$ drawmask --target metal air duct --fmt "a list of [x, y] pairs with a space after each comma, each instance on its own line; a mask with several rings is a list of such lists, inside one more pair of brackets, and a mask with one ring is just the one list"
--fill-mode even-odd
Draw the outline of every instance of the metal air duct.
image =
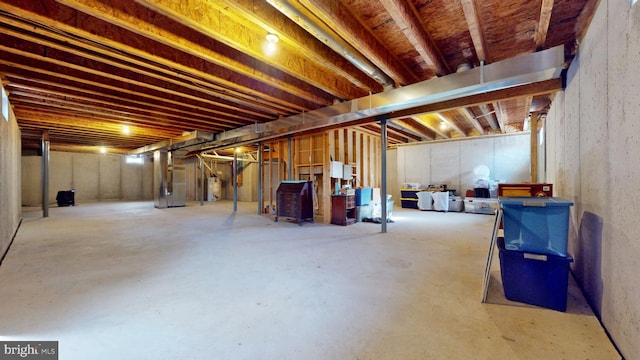
[[[370, 122], [383, 118], [399, 118], [447, 109], [447, 106], [461, 107], [521, 96], [544, 92], [553, 92], [561, 89], [561, 81], [545, 83], [546, 87], [542, 90], [535, 87], [523, 89], [516, 95], [510, 95], [507, 90], [552, 80], [559, 80], [564, 66], [564, 49], [562, 45], [542, 51], [498, 62], [458, 73], [451, 74], [395, 89], [307, 112], [272, 121], [268, 123], [251, 125], [215, 135], [214, 141], [198, 147], [200, 151], [223, 148], [251, 143], [305, 131], [310, 131], [323, 128], [348, 126]], [[476, 104], [472, 103], [475, 97], [503, 91], [500, 95], [501, 99], [494, 97], [490, 99], [476, 100]], [[459, 102], [457, 106], [451, 105], [454, 100], [467, 99], [467, 102]]]

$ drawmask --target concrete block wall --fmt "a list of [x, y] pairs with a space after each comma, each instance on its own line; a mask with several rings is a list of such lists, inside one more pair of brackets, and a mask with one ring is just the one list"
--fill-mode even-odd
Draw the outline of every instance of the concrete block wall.
[[[114, 200], [153, 200], [152, 177], [152, 159], [147, 157], [144, 164], [127, 164], [124, 155], [59, 152], [52, 151], [50, 156], [49, 173], [49, 204], [55, 204], [57, 192], [61, 190], [75, 189], [75, 201]], [[22, 171], [24, 175], [22, 179], [22, 204], [26, 206], [41, 206], [41, 176], [42, 158], [38, 156], [22, 156]]]
[[12, 111], [10, 109], [9, 114], [9, 119], [5, 119], [4, 116], [0, 115], [0, 258], [4, 255], [20, 223], [21, 215], [21, 203], [20, 199], [21, 187], [21, 175], [20, 162], [21, 146], [20, 131]]
[[445, 184], [452, 189], [456, 189], [458, 195], [464, 196], [467, 189], [472, 189], [475, 177], [474, 170], [478, 165], [485, 165], [491, 170], [490, 179], [495, 180], [501, 180], [505, 182], [517, 182], [530, 181], [530, 134], [522, 134], [468, 139], [462, 139], [454, 141], [426, 143], [416, 145], [400, 146], [396, 149], [388, 151], [388, 185], [387, 192], [396, 199], [400, 199], [400, 188], [406, 183], [420, 183], [425, 186], [431, 184], [436, 185]]
[[546, 120], [548, 155], [547, 179], [556, 185], [558, 195], [572, 200], [569, 252], [576, 258], [571, 271], [624, 358], [633, 359], [640, 357], [640, 250], [638, 213], [640, 213], [640, 188], [637, 184], [640, 178], [640, 123], [637, 118], [640, 111], [640, 73], [636, 67], [640, 62], [640, 3], [633, 4], [631, 0], [601, 0], [588, 31], [569, 70], [566, 90], [556, 96]]

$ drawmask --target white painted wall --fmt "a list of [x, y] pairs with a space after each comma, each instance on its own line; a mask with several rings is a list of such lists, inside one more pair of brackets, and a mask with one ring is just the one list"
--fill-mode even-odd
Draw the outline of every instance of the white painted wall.
[[569, 241], [569, 252], [576, 258], [571, 270], [592, 306], [625, 358], [634, 359], [640, 356], [640, 248], [638, 215], [640, 211], [640, 165], [638, 161], [640, 154], [640, 72], [637, 65], [640, 61], [640, 4], [632, 6], [630, 1], [602, 0], [587, 33], [569, 70], [566, 91], [556, 96], [547, 118], [547, 181], [555, 184], [557, 194], [576, 203], [571, 210], [571, 231]]
[[400, 198], [400, 188], [406, 183], [420, 183], [425, 186], [431, 184], [436, 185], [447, 184], [448, 188], [456, 189], [458, 195], [464, 196], [467, 189], [473, 189], [473, 182], [476, 177], [473, 172], [478, 165], [486, 165], [491, 171], [491, 179], [506, 182], [517, 182], [530, 181], [530, 137], [528, 133], [519, 134], [458, 140], [443, 142], [436, 142], [402, 146], [388, 151], [388, 192], [396, 199]]

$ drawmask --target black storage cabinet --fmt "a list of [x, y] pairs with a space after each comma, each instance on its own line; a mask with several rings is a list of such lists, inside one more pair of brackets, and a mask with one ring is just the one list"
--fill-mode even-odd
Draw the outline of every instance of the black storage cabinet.
[[59, 207], [66, 206], [75, 206], [75, 191], [73, 188], [72, 190], [60, 191], [58, 191], [56, 198], [57, 203]]
[[277, 190], [276, 216], [274, 221], [278, 222], [279, 217], [294, 218], [301, 226], [303, 221], [314, 222], [313, 199], [313, 181], [282, 181]]

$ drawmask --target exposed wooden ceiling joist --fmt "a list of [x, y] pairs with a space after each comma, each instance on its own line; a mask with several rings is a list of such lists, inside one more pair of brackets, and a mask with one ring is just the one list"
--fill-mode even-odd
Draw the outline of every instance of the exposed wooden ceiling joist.
[[492, 60], [488, 57], [486, 41], [483, 31], [483, 26], [478, 16], [476, 0], [461, 0], [465, 17], [473, 43], [478, 60], [488, 63]]
[[[0, 0], [0, 78], [6, 89], [27, 147], [37, 147], [37, 134], [48, 130], [60, 148], [92, 149], [90, 143], [132, 149], [151, 143], [160, 143], [189, 130], [209, 131], [221, 136], [237, 130], [269, 123], [424, 81], [437, 75], [446, 76], [460, 66], [475, 68], [563, 44], [569, 63], [599, 0], [544, 0], [524, 2], [519, 0], [408, 0], [361, 0], [339, 1], [315, 0], [37, 0]], [[529, 111], [546, 111], [561, 83], [555, 80], [534, 84], [393, 112], [390, 134], [395, 143], [520, 131]], [[262, 50], [267, 32], [279, 35], [278, 51], [270, 56]], [[439, 115], [446, 117], [454, 129], [441, 130]], [[114, 130], [125, 125], [137, 130], [126, 136]], [[364, 118], [347, 125], [368, 126], [375, 118]]]
[[401, 30], [419, 54], [426, 62], [428, 66], [435, 70], [436, 75], [442, 76], [451, 72], [443, 60], [438, 48], [434, 45], [433, 41], [425, 31], [424, 28], [415, 14], [415, 10], [411, 4], [400, 0], [390, 0], [381, 2], [389, 13], [396, 24]]
[[375, 38], [368, 29], [364, 28], [358, 20], [357, 14], [352, 14], [348, 9], [345, 3], [341, 1], [329, 2], [317, 0], [300, 0], [299, 2], [302, 4], [344, 39], [373, 62], [377, 66], [398, 83], [402, 85], [410, 84], [420, 80], [399, 61], [394, 54], [390, 53], [388, 49]]

